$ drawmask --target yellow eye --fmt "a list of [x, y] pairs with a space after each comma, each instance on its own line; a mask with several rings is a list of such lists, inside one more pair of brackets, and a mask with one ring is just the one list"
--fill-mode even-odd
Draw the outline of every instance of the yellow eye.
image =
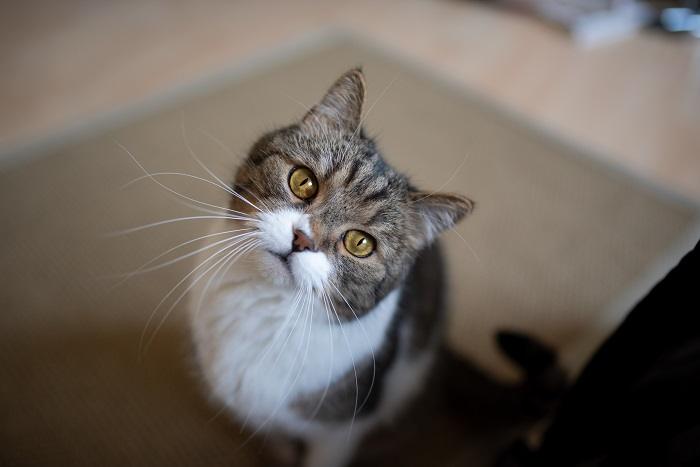
[[358, 230], [349, 230], [345, 235], [343, 240], [346, 250], [356, 257], [367, 257], [375, 250], [375, 239], [366, 233]]
[[289, 186], [294, 195], [303, 200], [309, 199], [316, 195], [318, 188], [318, 183], [313, 173], [308, 168], [300, 167], [292, 171], [289, 178]]

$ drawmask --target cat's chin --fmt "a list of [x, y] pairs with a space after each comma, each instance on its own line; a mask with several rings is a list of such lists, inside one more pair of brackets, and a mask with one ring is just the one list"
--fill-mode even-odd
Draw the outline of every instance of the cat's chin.
[[264, 250], [259, 253], [258, 263], [262, 279], [278, 286], [288, 287], [294, 285], [295, 281], [290, 268], [286, 261], [277, 254]]
[[278, 286], [296, 286], [318, 290], [323, 289], [330, 273], [331, 266], [326, 256], [319, 252], [307, 252], [295, 253], [286, 258], [268, 251], [262, 251], [258, 260], [262, 278]]

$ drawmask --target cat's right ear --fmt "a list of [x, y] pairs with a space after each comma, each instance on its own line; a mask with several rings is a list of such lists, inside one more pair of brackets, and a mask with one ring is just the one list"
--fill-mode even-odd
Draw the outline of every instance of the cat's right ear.
[[426, 242], [430, 243], [442, 232], [452, 227], [464, 217], [473, 211], [475, 204], [472, 200], [460, 195], [444, 193], [431, 193], [416, 191], [410, 193], [410, 201], [418, 213], [424, 236]]
[[360, 68], [354, 68], [345, 73], [333, 84], [319, 103], [312, 108], [302, 119], [302, 125], [312, 130], [323, 131], [329, 129], [335, 129], [350, 133], [354, 133], [358, 128], [361, 122], [362, 110], [365, 94], [365, 82], [363, 73]]

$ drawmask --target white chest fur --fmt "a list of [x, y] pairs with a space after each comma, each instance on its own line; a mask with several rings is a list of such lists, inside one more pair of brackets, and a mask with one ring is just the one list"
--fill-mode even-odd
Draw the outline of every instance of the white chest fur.
[[339, 325], [333, 310], [325, 307], [323, 301], [306, 294], [298, 296], [295, 290], [266, 283], [244, 264], [233, 268], [215, 289], [211, 286], [202, 300], [202, 306], [197, 309], [202, 291], [195, 289], [192, 300], [191, 320], [198, 359], [204, 376], [216, 399], [249, 423], [260, 428], [278, 426], [295, 431], [313, 429], [314, 425], [298, 418], [287, 407], [297, 396], [320, 391], [362, 362], [367, 362], [383, 343], [387, 328], [395, 312], [399, 294], [398, 289], [390, 294], [360, 320], [353, 320]]

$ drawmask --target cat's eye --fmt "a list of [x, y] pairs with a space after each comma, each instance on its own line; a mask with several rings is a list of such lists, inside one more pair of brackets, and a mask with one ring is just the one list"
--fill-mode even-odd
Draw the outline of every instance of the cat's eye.
[[343, 240], [346, 250], [354, 256], [363, 258], [368, 256], [375, 250], [375, 241], [373, 237], [366, 233], [359, 230], [349, 230], [345, 235]]
[[305, 200], [309, 199], [316, 195], [318, 188], [318, 183], [316, 178], [311, 170], [305, 167], [298, 167], [291, 172], [289, 178], [289, 186], [293, 194], [299, 198]]

